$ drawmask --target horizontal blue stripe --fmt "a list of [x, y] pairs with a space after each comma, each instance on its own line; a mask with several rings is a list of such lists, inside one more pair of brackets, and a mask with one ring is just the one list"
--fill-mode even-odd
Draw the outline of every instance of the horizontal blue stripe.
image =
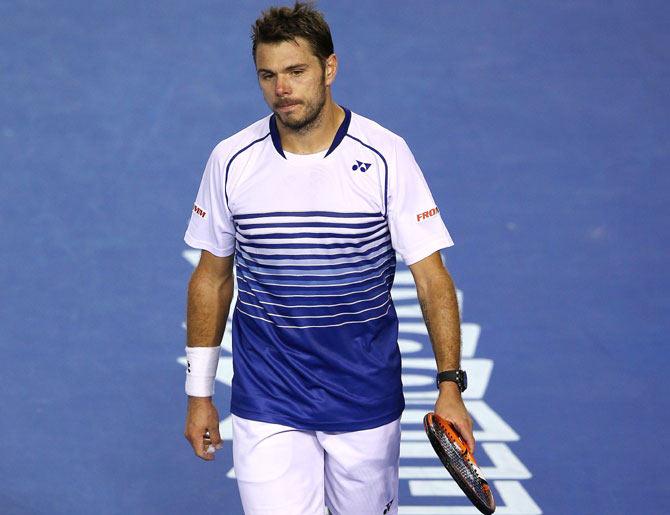
[[376, 306], [391, 300], [390, 292], [383, 290], [377, 291], [374, 295], [370, 295], [365, 298], [350, 300], [346, 297], [331, 299], [329, 303], [321, 299], [310, 304], [305, 302], [305, 299], [298, 299], [294, 298], [286, 299], [274, 299], [270, 300], [260, 299], [251, 292], [242, 290], [238, 298], [245, 303], [259, 306], [269, 312], [291, 317], [327, 315], [343, 311], [358, 311]]
[[238, 244], [237, 247], [246, 255], [253, 259], [260, 259], [272, 261], [277, 260], [332, 260], [348, 258], [361, 257], [369, 256], [382, 249], [387, 247], [390, 249], [392, 248], [390, 242], [382, 242], [382, 243], [364, 251], [355, 251], [347, 253], [331, 254], [263, 254], [253, 253], [243, 250]]
[[280, 328], [302, 329], [323, 328], [335, 327], [353, 324], [367, 323], [372, 320], [382, 318], [387, 315], [393, 306], [391, 302], [387, 306], [385, 311], [381, 310], [374, 312], [363, 313], [353, 320], [347, 320], [340, 322], [334, 322], [329, 319], [313, 320], [306, 323], [301, 323], [299, 319], [288, 319], [291, 321], [280, 322], [270, 319], [264, 315], [263, 311], [259, 311], [258, 314], [251, 314], [242, 309], [239, 304], [235, 306], [236, 311], [246, 316], [266, 323], [270, 323]]
[[382, 220], [369, 222], [353, 223], [315, 222], [290, 222], [268, 223], [244, 224], [238, 225], [238, 230], [242, 231], [251, 229], [268, 228], [293, 227], [300, 227], [304, 228], [319, 227], [346, 228], [368, 228], [376, 226], [380, 226], [385, 222]]
[[243, 281], [248, 284], [252, 283], [257, 284], [270, 291], [279, 293], [288, 294], [293, 290], [307, 293], [306, 289], [311, 289], [315, 292], [331, 293], [346, 293], [347, 290], [358, 289], [363, 289], [366, 283], [373, 281], [379, 281], [382, 283], [388, 278], [394, 276], [394, 271], [384, 271], [374, 276], [359, 280], [343, 279], [338, 283], [332, 284], [325, 284], [321, 282], [314, 284], [300, 284], [296, 281], [285, 283], [280, 283], [261, 281], [254, 277], [245, 274], [243, 270], [237, 269], [237, 279]]
[[[326, 329], [329, 328], [366, 323], [383, 318], [388, 314], [391, 309], [392, 305], [389, 305], [384, 313], [381, 314], [358, 320], [346, 321], [339, 323], [331, 323], [295, 325], [289, 324], [281, 324], [272, 320], [268, 320], [262, 317], [252, 315], [237, 307], [236, 310], [247, 317], [259, 320], [265, 323], [270, 323], [274, 325], [278, 328], [283, 328], [303, 330], [309, 330], [322, 328]], [[297, 320], [293, 323], [299, 323]]]
[[289, 248], [300, 249], [319, 249], [342, 248], [350, 247], [359, 248], [369, 244], [380, 239], [389, 237], [390, 235], [388, 231], [387, 231], [379, 235], [366, 241], [335, 243], [327, 243], [323, 244], [315, 243], [280, 243], [276, 244], [272, 243], [248, 243], [237, 240], [240, 245], [248, 247], [275, 249]]
[[354, 270], [363, 266], [377, 263], [381, 260], [395, 260], [395, 253], [392, 249], [388, 252], [369, 259], [364, 259], [351, 262], [343, 263], [316, 265], [311, 264], [307, 265], [294, 263], [290, 264], [281, 264], [275, 265], [255, 262], [252, 258], [248, 260], [245, 256], [246, 252], [239, 248], [234, 257], [238, 263], [241, 261], [249, 266], [256, 266], [261, 269], [296, 270], [302, 271], [313, 270], [323, 270], [350, 269]]
[[253, 273], [257, 273], [262, 275], [299, 276], [311, 275], [321, 277], [343, 276], [352, 274], [365, 273], [366, 271], [376, 269], [386, 265], [391, 266], [395, 266], [395, 261], [391, 256], [383, 255], [378, 259], [374, 260], [374, 262], [363, 266], [351, 266], [346, 268], [332, 269], [328, 268], [317, 270], [293, 269], [289, 267], [279, 267], [267, 268], [266, 266], [250, 261], [242, 260], [238, 260], [236, 265], [248, 270]]
[[380, 269], [393, 267], [394, 263], [389, 260], [376, 266], [370, 267], [364, 270], [348, 272], [336, 275], [316, 274], [269, 274], [255, 271], [244, 265], [238, 264], [238, 268], [244, 270], [247, 275], [255, 277], [260, 281], [286, 280], [290, 282], [316, 282], [320, 281], [324, 284], [335, 281], [341, 281], [357, 277], [362, 278], [377, 275]]
[[283, 298], [277, 298], [265, 299], [261, 298], [253, 291], [247, 291], [243, 288], [238, 288], [238, 298], [260, 305], [269, 305], [274, 307], [271, 309], [285, 309], [290, 310], [291, 314], [297, 313], [304, 309], [320, 309], [327, 310], [333, 308], [338, 308], [344, 306], [360, 306], [365, 307], [366, 305], [390, 296], [390, 291], [386, 288], [377, 288], [366, 293], [365, 298], [354, 299], [347, 296], [319, 298], [310, 297], [296, 298], [295, 296]]
[[[316, 266], [322, 265], [322, 268], [314, 268], [310, 270], [316, 270], [327, 271], [331, 269], [345, 271], [360, 271], [372, 265], [376, 265], [382, 261], [391, 263], [395, 263], [395, 255], [392, 249], [386, 250], [382, 249], [377, 251], [377, 254], [372, 254], [368, 256], [361, 256], [360, 259], [350, 258], [345, 261], [341, 261], [336, 263], [329, 262], [328, 260], [310, 261], [307, 265]], [[256, 259], [249, 256], [243, 251], [238, 248], [236, 254], [242, 258], [242, 264], [246, 264], [249, 268], [257, 270], [262, 272], [273, 273], [273, 270], [294, 270], [300, 273], [306, 273], [309, 268], [299, 266], [300, 260], [295, 260], [289, 263], [283, 263], [279, 260], [274, 260]]]
[[333, 309], [333, 312], [316, 312], [296, 314], [279, 313], [272, 309], [267, 309], [273, 307], [265, 305], [261, 306], [256, 304], [245, 301], [240, 301], [244, 309], [257, 310], [266, 316], [272, 317], [276, 321], [285, 323], [299, 319], [314, 319], [315, 324], [318, 320], [335, 321], [341, 317], [351, 320], [355, 320], [361, 317], [367, 316], [376, 310], [384, 310], [387, 305], [391, 303], [391, 298], [375, 300], [378, 301], [371, 306], [343, 306], [338, 309]]
[[357, 213], [322, 211], [308, 211], [298, 212], [282, 211], [280, 212], [253, 213], [233, 215], [233, 219], [236, 220], [267, 217], [318, 217], [351, 218], [377, 217], [381, 219], [385, 219], [381, 213]]
[[334, 292], [340, 289], [350, 289], [361, 286], [371, 281], [384, 281], [386, 278], [394, 275], [394, 271], [383, 270], [382, 272], [369, 277], [356, 280], [352, 278], [343, 278], [339, 281], [332, 284], [330, 283], [318, 282], [310, 284], [299, 284], [299, 280], [286, 283], [279, 283], [260, 280], [247, 274], [241, 269], [237, 269], [237, 278], [242, 280], [248, 283], [252, 282], [273, 290], [286, 291], [295, 288], [302, 291], [306, 288], [311, 288], [317, 291], [328, 292], [327, 288]]
[[351, 239], [358, 240], [367, 236], [371, 236], [380, 230], [382, 228], [364, 233], [328, 233], [312, 232], [290, 233], [277, 233], [255, 234], [243, 234], [243, 236], [248, 239], [287, 239], [287, 240], [303, 238], [328, 238]]
[[323, 302], [324, 300], [331, 299], [335, 302], [343, 299], [347, 299], [347, 301], [366, 300], [383, 291], [389, 293], [391, 284], [388, 277], [382, 277], [379, 283], [375, 284], [352, 288], [344, 289], [341, 291], [331, 291], [305, 292], [303, 289], [298, 292], [273, 292], [259, 289], [259, 287], [247, 281], [238, 275], [238, 292], [240, 287], [252, 292], [255, 296], [261, 300], [270, 300], [281, 301], [287, 299], [298, 299], [302, 302], [312, 300], [315, 302]]

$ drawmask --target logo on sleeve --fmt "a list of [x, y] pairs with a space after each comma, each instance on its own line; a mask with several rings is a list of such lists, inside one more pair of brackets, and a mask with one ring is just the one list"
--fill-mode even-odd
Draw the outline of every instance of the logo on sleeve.
[[418, 222], [420, 222], [435, 215], [440, 212], [437, 206], [427, 211], [425, 211], [416, 215], [417, 221]]
[[206, 211], [201, 208], [196, 204], [194, 204], [193, 207], [193, 212], [204, 219], [205, 218], [207, 214]]

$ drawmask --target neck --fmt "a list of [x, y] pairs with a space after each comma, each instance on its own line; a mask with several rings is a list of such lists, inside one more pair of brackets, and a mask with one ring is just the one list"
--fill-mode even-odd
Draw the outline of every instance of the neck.
[[280, 136], [283, 149], [288, 152], [296, 154], [310, 154], [320, 152], [329, 148], [339, 127], [343, 121], [345, 116], [343, 109], [333, 102], [329, 95], [320, 114], [313, 123], [301, 130], [293, 130], [283, 125], [277, 117], [277, 128]]

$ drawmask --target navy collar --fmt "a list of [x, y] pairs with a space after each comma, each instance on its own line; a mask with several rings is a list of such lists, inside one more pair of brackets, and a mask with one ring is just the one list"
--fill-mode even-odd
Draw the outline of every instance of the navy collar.
[[[333, 152], [341, 142], [346, 134], [347, 134], [351, 119], [351, 111], [344, 107], [341, 106], [345, 113], [345, 117], [338, 129], [331, 145], [325, 155], [324, 158]], [[270, 119], [269, 123], [271, 136], [274, 147], [281, 156], [286, 159], [282, 146], [276, 120], [276, 115], [273, 114]]]

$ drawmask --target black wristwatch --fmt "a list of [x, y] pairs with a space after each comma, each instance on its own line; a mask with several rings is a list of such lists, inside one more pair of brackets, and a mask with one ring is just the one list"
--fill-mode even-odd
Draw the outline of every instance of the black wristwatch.
[[451, 381], [455, 382], [458, 386], [461, 392], [465, 391], [467, 387], [467, 372], [461, 369], [456, 370], [450, 370], [441, 372], [437, 374], [436, 381], [437, 386], [439, 389], [439, 384], [444, 381]]

